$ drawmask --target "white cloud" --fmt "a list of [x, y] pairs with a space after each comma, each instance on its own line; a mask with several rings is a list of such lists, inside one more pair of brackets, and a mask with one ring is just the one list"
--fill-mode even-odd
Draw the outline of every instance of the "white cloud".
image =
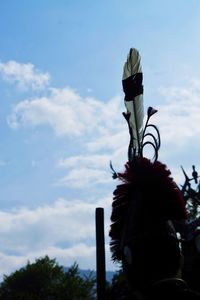
[[88, 141], [87, 146], [88, 150], [92, 152], [103, 150], [110, 150], [114, 151], [118, 149], [119, 147], [123, 147], [123, 145], [127, 145], [128, 148], [129, 139], [128, 141], [129, 134], [128, 133], [128, 129], [123, 126], [123, 120], [119, 121], [120, 124], [122, 122], [121, 127], [119, 130], [119, 132], [116, 132], [114, 128], [113, 131], [107, 131], [103, 133], [103, 132], [98, 136], [91, 141]]
[[46, 125], [52, 128], [57, 135], [79, 135], [83, 133], [92, 133], [97, 135], [106, 130], [110, 130], [115, 128], [115, 131], [121, 127], [116, 121], [119, 117], [120, 98], [114, 98], [105, 103], [92, 98], [83, 98], [74, 90], [68, 87], [62, 89], [50, 89], [50, 93], [49, 97], [44, 97], [21, 101], [14, 107], [12, 112], [8, 118], [8, 124], [13, 128], [18, 128], [22, 126], [33, 126]]
[[[86, 151], [86, 156], [91, 155], [108, 155], [113, 161], [117, 156], [117, 162], [126, 160], [127, 155], [124, 149], [128, 147], [129, 137], [127, 125], [122, 116], [124, 110], [123, 100], [118, 97], [116, 97], [106, 102], [102, 102], [93, 98], [82, 98], [76, 91], [67, 87], [63, 89], [51, 89], [50, 95], [46, 97], [37, 98], [20, 102], [14, 107], [12, 112], [8, 118], [8, 124], [13, 128], [17, 128], [29, 126], [48, 126], [53, 129], [56, 135], [61, 136], [67, 135], [76, 137], [78, 142], [80, 141], [82, 150]], [[199, 101], [200, 97], [199, 80], [192, 80], [189, 86], [181, 87], [166, 87], [160, 89], [161, 103], [157, 106], [159, 113], [152, 118], [152, 122], [158, 125], [161, 135], [162, 149], [163, 157], [167, 157], [171, 151], [180, 151], [183, 146], [187, 147], [192, 143], [196, 143], [196, 138], [200, 133], [200, 108]], [[80, 171], [74, 171], [72, 166], [71, 174], [62, 179], [63, 183], [70, 182], [87, 172], [89, 181], [89, 173], [97, 179], [100, 173], [91, 174], [95, 170], [100, 171], [99, 167], [95, 168], [87, 165], [87, 169], [85, 169], [85, 163], [79, 159], [80, 165]], [[119, 158], [119, 148], [122, 155], [123, 152], [123, 157]]]
[[[57, 136], [74, 136], [81, 150], [79, 155], [60, 160], [59, 165], [60, 167], [65, 165], [67, 174], [56, 181], [57, 184], [77, 188], [88, 187], [92, 185], [109, 183], [110, 176], [108, 166], [109, 161], [112, 160], [115, 167], [123, 170], [123, 165], [127, 158], [127, 150], [129, 141], [129, 137], [127, 125], [122, 116], [124, 109], [123, 100], [118, 97], [113, 98], [106, 102], [102, 102], [96, 99], [87, 97], [83, 98], [73, 89], [67, 87], [62, 89], [50, 89], [49, 96], [36, 98], [19, 102], [14, 108], [8, 119], [8, 124], [13, 128], [17, 128], [31, 126], [47, 126], [51, 128]], [[185, 150], [191, 143], [195, 143], [196, 138], [200, 133], [200, 111], [199, 100], [200, 92], [198, 80], [192, 80], [189, 86], [181, 87], [167, 87], [160, 89], [161, 101], [158, 107], [159, 113], [152, 118], [152, 122], [158, 125], [161, 135], [161, 141], [162, 145], [160, 153], [162, 159], [174, 155], [181, 152], [184, 144]]]
[[109, 173], [103, 170], [94, 169], [90, 168], [77, 168], [79, 167], [75, 168], [70, 171], [67, 176], [64, 177], [60, 179], [57, 183], [57, 185], [67, 186], [73, 188], [87, 188], [94, 185], [101, 184], [109, 184], [112, 180], [110, 175], [109, 177]]
[[[82, 145], [87, 151], [96, 153], [103, 151], [113, 155], [116, 150], [127, 145], [129, 141], [128, 131], [126, 123], [122, 116], [124, 109], [122, 98], [116, 97], [106, 102], [102, 102], [93, 98], [83, 98], [73, 89], [67, 87], [63, 89], [51, 89], [48, 97], [44, 97], [21, 101], [14, 107], [12, 112], [8, 118], [8, 124], [13, 128], [17, 128], [29, 126], [48, 126], [53, 129], [56, 135], [60, 136], [69, 135], [81, 137]], [[200, 92], [198, 85], [198, 80], [192, 80], [190, 85], [185, 87], [175, 87], [161, 88], [160, 91], [162, 103], [157, 106], [159, 113], [151, 119], [156, 123], [160, 129], [162, 141], [181, 147], [186, 144], [200, 134], [200, 128], [199, 124], [200, 118], [200, 108], [199, 104]]]
[[119, 97], [114, 98], [105, 103], [92, 98], [83, 98], [75, 91], [68, 87], [63, 89], [52, 89], [49, 97], [38, 98], [31, 100], [26, 100], [18, 103], [14, 108], [8, 119], [8, 124], [13, 128], [18, 128], [28, 126], [34, 126], [45, 125], [51, 127], [58, 136], [69, 135], [75, 136], [77, 140], [80, 136], [81, 144], [80, 149], [88, 154], [81, 154], [78, 156], [60, 160], [59, 166], [65, 166], [67, 170], [67, 174], [57, 181], [56, 184], [78, 188], [92, 185], [109, 183], [111, 179], [109, 167], [109, 161], [116, 158], [115, 153], [119, 153], [119, 150], [127, 143], [128, 133], [124, 130], [128, 128], [122, 116], [123, 104]]
[[[35, 250], [41, 247], [46, 247], [50, 244], [56, 242], [68, 241], [73, 243], [86, 238], [91, 238], [93, 235], [92, 216], [94, 214], [95, 204], [89, 203], [83, 203], [79, 201], [67, 201], [60, 199], [55, 202], [53, 206], [42, 206], [33, 210], [26, 208], [21, 208], [20, 210], [9, 212], [0, 212], [0, 234], [2, 243], [0, 249], [8, 250], [13, 249], [20, 253], [28, 250], [31, 245]], [[73, 217], [77, 215], [77, 219]]]
[[[127, 150], [129, 141], [129, 137], [127, 125], [122, 116], [122, 111], [124, 110], [123, 101], [118, 97], [111, 99], [105, 103], [93, 98], [83, 98], [73, 89], [67, 87], [63, 89], [51, 89], [48, 97], [37, 98], [20, 102], [14, 107], [12, 112], [8, 118], [9, 125], [13, 128], [17, 128], [29, 126], [49, 126], [59, 136], [74, 136], [80, 144], [80, 154], [73, 157], [59, 160], [59, 166], [66, 168], [67, 174], [56, 181], [56, 184], [76, 188], [86, 188], [93, 185], [110, 183], [111, 178], [108, 165], [110, 160], [112, 160], [115, 168], [123, 169], [123, 165], [127, 158]], [[200, 111], [199, 100], [200, 92], [197, 80], [193, 80], [189, 87], [170, 87], [160, 89], [162, 103], [158, 107], [159, 113], [152, 117], [152, 122], [158, 125], [161, 134], [162, 150], [162, 159], [169, 157], [170, 153], [176, 156], [182, 149], [183, 145], [188, 146], [191, 142], [195, 142], [196, 137], [200, 135], [200, 129], [199, 125], [200, 117]]]
[[197, 84], [197, 80], [193, 80], [189, 86], [183, 87], [174, 87], [164, 88], [160, 89], [161, 95], [165, 97], [167, 101], [165, 103], [158, 105], [159, 113], [157, 116], [157, 121], [161, 131], [161, 137], [165, 142], [172, 143], [174, 146], [181, 147], [195, 141], [200, 134], [200, 125], [199, 127], [200, 119], [200, 89]]
[[16, 62], [16, 61], [11, 60], [5, 63], [0, 62], [0, 73], [3, 77], [3, 79], [7, 81], [12, 83], [16, 83], [19, 88], [21, 89], [25, 89], [25, 90], [30, 88], [35, 90], [42, 89], [48, 85], [49, 83], [50, 77], [49, 73], [43, 73], [39, 70], [36, 69], [33, 64], [29, 63], [25, 64]]
[[54, 204], [50, 205], [40, 206], [35, 209], [22, 208], [8, 212], [0, 211], [0, 233], [1, 241], [0, 250], [10, 250], [15, 249], [16, 252], [20, 253], [30, 248], [30, 246], [36, 250], [56, 243], [68, 241], [70, 243], [74, 243], [86, 239], [90, 239], [94, 237], [94, 228], [93, 223], [94, 213], [97, 206], [109, 207], [110, 198], [106, 197], [94, 203], [79, 201], [77, 200], [69, 201], [62, 199], [58, 199]]
[[81, 164], [83, 167], [83, 165], [87, 167], [103, 167], [107, 164], [108, 164], [110, 157], [109, 155], [101, 154], [103, 155], [96, 154], [98, 155], [82, 155], [70, 157], [64, 159], [60, 159], [57, 166], [67, 168], [75, 167]]
[[81, 155], [59, 160], [58, 165], [60, 167], [65, 168], [68, 174], [64, 177], [59, 180], [57, 184], [77, 188], [84, 188], [98, 184], [107, 184], [111, 182], [111, 179], [109, 167], [110, 155], [100, 154], [95, 155]]
[[26, 256], [27, 255], [21, 256], [20, 256], [9, 254], [11, 255], [1, 252], [0, 253], [0, 280], [4, 279], [3, 278], [3, 275], [10, 275], [11, 272], [13, 272], [26, 264], [28, 260]]
[[126, 123], [122, 116], [123, 102], [118, 96], [105, 103], [92, 98], [83, 98], [75, 91], [67, 87], [63, 89], [51, 89], [49, 97], [44, 97], [21, 101], [14, 107], [12, 112], [7, 119], [11, 128], [16, 128], [31, 126], [48, 126], [59, 136], [74, 136], [77, 140], [77, 142], [81, 143], [80, 148], [82, 153], [78, 156], [60, 160], [59, 166], [65, 166], [68, 173], [57, 181], [55, 184], [77, 188], [87, 187], [93, 185], [109, 183], [111, 179], [109, 167], [109, 161], [116, 158], [115, 153], [119, 153], [119, 149], [129, 142], [127, 141], [128, 135]]
[[[0, 211], [0, 237], [1, 241], [0, 248], [0, 277], [5, 273], [7, 274], [19, 267], [26, 264], [27, 260], [33, 261], [34, 259], [48, 254], [52, 258], [56, 257], [60, 263], [66, 266], [71, 265], [75, 260], [79, 263], [81, 268], [95, 267], [95, 211], [96, 207], [104, 207], [105, 211], [105, 235], [108, 236], [108, 232], [110, 209], [111, 195], [94, 202], [85, 202], [78, 200], [69, 201], [63, 199], [59, 199], [51, 205], [40, 206], [34, 209], [22, 208], [10, 211]], [[110, 260], [109, 249], [107, 248], [108, 261]]]

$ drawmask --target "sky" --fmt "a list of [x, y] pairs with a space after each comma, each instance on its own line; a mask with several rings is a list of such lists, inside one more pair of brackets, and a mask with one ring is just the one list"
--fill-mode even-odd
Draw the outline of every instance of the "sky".
[[169, 167], [179, 187], [185, 180], [180, 165], [191, 175], [193, 163], [200, 171], [200, 125], [200, 2], [196, 0], [170, 0], [166, 1], [154, 0], [104, 0], [98, 1], [82, 0], [0, 0], [0, 196], [0, 279], [37, 258], [47, 254], [65, 266], [70, 266], [76, 261], [82, 269], [96, 269], [95, 228], [95, 207], [104, 207], [105, 217], [106, 270], [115, 270], [119, 267], [111, 262], [109, 247], [109, 231], [112, 194], [117, 182], [113, 180], [109, 165], [110, 159], [117, 171], [122, 171], [127, 160], [128, 132], [122, 113], [125, 109], [121, 82], [123, 66], [130, 48], [135, 46], [140, 52], [144, 78], [144, 107], [152, 106], [159, 110], [152, 118], [152, 122], [159, 127], [161, 138], [161, 147], [158, 158]]

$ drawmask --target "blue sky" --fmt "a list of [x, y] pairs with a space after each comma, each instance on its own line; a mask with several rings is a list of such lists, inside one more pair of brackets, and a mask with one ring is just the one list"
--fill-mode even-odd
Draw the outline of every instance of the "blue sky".
[[160, 129], [162, 145], [159, 155], [161, 161], [167, 164], [178, 184], [182, 184], [184, 179], [179, 165], [182, 165], [190, 175], [192, 163], [199, 167], [200, 137], [200, 62], [199, 58], [200, 40], [200, 2], [196, 0], [141, 1], [127, 0], [94, 1], [48, 0], [35, 1], [0, 0], [0, 190], [1, 194], [0, 209], [0, 278], [4, 274], [8, 274], [26, 263], [28, 259], [32, 261], [37, 257], [47, 254], [67, 266], [77, 261], [81, 268], [95, 268], [95, 232], [94, 223], [95, 207], [102, 206], [105, 210], [105, 222], [107, 270], [117, 269], [110, 261], [108, 231], [112, 192], [117, 182], [112, 180], [108, 162], [112, 160], [117, 170], [122, 170], [127, 158], [128, 131], [122, 116], [124, 109], [121, 81], [123, 65], [130, 47], [135, 47], [140, 51], [144, 76], [144, 97], [145, 109], [150, 105], [158, 109], [159, 113], [153, 117], [155, 123]]

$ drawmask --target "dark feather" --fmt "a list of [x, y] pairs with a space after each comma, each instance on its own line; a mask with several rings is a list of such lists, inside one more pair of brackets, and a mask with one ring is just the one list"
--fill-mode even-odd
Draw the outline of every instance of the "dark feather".
[[[139, 227], [141, 231], [144, 230], [148, 231], [148, 227], [151, 227], [152, 223], [159, 230], [160, 225], [169, 220], [174, 220], [185, 219], [187, 216], [185, 205], [181, 192], [171, 176], [171, 173], [163, 163], [157, 161], [152, 163], [149, 159], [136, 157], [134, 161], [125, 165], [125, 173], [118, 173], [118, 176], [123, 183], [123, 184], [117, 186], [113, 193], [114, 197], [113, 197], [110, 232], [111, 242], [110, 244], [113, 260], [120, 260], [122, 256], [121, 250], [120, 248], [123, 230], [127, 223], [131, 236], [128, 238], [133, 238], [136, 231], [134, 233], [134, 226]], [[133, 196], [137, 189], [137, 197]], [[134, 213], [130, 214], [130, 210], [135, 210]], [[135, 220], [131, 219], [134, 214]], [[138, 223], [135, 226], [134, 223]]]

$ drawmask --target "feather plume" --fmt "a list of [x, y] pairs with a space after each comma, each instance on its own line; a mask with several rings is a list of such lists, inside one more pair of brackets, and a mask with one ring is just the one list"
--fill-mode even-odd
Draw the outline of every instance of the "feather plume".
[[165, 165], [158, 161], [152, 163], [148, 158], [137, 157], [132, 163], [128, 162], [125, 166], [125, 173], [118, 173], [118, 177], [122, 182], [122, 184], [118, 185], [113, 194], [113, 198], [110, 231], [111, 243], [110, 243], [113, 260], [122, 260], [123, 252], [122, 245], [129, 240], [145, 236], [143, 235], [151, 236], [161, 231], [165, 223], [169, 220], [181, 220], [187, 218], [187, 214], [184, 201], [178, 187], [171, 176], [171, 172]]
[[133, 141], [133, 148], [137, 155], [140, 151], [140, 145], [142, 137], [143, 129], [143, 120], [144, 116], [143, 101], [143, 87], [142, 82], [143, 78], [142, 69], [140, 61], [141, 60], [139, 52], [135, 48], [131, 48], [129, 53], [127, 59], [126, 63], [124, 65], [122, 81], [123, 88], [125, 95], [125, 105], [127, 110], [128, 122], [132, 137]]

